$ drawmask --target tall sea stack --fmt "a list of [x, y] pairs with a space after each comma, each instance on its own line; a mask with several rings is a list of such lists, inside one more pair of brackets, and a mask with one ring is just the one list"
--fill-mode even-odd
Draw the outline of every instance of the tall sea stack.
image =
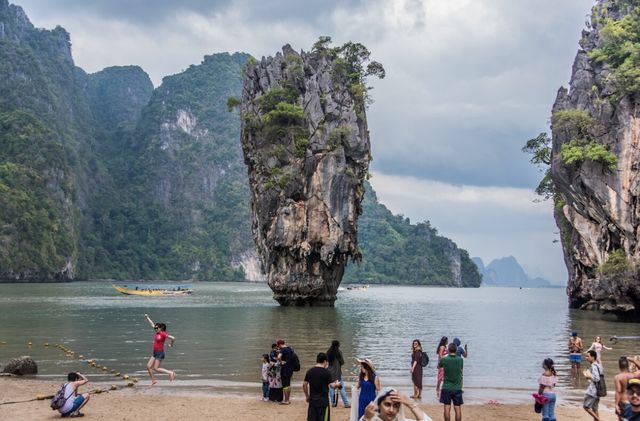
[[359, 44], [350, 43], [344, 48], [326, 48], [326, 43], [318, 42], [311, 53], [297, 53], [288, 44], [277, 55], [247, 64], [241, 105], [242, 125], [242, 144], [251, 190], [254, 240], [275, 299], [283, 306], [332, 306], [349, 257], [359, 259], [357, 224], [364, 192], [363, 183], [368, 174], [368, 166], [371, 158], [369, 136], [365, 114], [367, 89], [363, 81], [366, 74], [362, 67], [363, 60], [368, 60], [368, 51]]
[[637, 71], [638, 65], [640, 8], [631, 0], [601, 0], [594, 6], [590, 26], [584, 31], [573, 67], [569, 89], [560, 88], [553, 108], [552, 127], [553, 137], [551, 175], [555, 191], [555, 218], [560, 230], [565, 260], [569, 273], [567, 291], [571, 307], [598, 310], [615, 313], [624, 317], [637, 317], [640, 313], [640, 286], [638, 266], [640, 254], [640, 120], [639, 116], [640, 78]]

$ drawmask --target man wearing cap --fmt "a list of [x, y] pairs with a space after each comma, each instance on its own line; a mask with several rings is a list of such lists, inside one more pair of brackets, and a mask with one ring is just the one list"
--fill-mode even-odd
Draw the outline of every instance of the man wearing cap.
[[276, 343], [278, 347], [278, 359], [281, 365], [281, 377], [283, 389], [283, 400], [280, 404], [286, 405], [290, 405], [291, 384], [291, 380], [293, 373], [293, 371], [289, 363], [292, 359], [292, 351], [290, 347], [288, 347], [283, 339], [278, 339]]
[[627, 395], [630, 403], [625, 404], [622, 409], [621, 419], [627, 421], [640, 421], [640, 381], [637, 379], [633, 379], [628, 382], [627, 387]]
[[620, 372], [614, 377], [615, 395], [615, 411], [620, 421], [624, 419], [622, 415], [625, 406], [629, 404], [629, 399], [627, 391], [628, 382], [640, 381], [640, 369], [632, 373], [629, 370], [629, 362], [631, 362], [640, 368], [640, 358], [636, 357], [623, 357], [625, 356], [619, 358], [619, 366]]
[[568, 347], [570, 353], [569, 358], [571, 363], [571, 367], [572, 375], [577, 376], [579, 372], [582, 358], [582, 354], [583, 346], [581, 338], [578, 335], [576, 331], [573, 331], [569, 340]]

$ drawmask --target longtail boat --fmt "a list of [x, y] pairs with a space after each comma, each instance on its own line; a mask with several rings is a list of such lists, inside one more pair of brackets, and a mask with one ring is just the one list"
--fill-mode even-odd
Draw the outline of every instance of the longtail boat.
[[112, 283], [112, 287], [117, 291], [125, 295], [150, 296], [183, 296], [192, 294], [193, 290], [189, 288], [181, 286], [178, 286], [174, 288], [161, 288], [143, 287], [137, 286], [134, 288], [128, 287], [127, 285], [121, 286], [113, 284]]

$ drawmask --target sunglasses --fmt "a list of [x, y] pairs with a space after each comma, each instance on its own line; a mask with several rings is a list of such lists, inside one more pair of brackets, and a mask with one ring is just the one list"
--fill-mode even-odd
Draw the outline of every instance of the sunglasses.
[[640, 390], [636, 389], [632, 390], [631, 389], [627, 389], [627, 393], [629, 396], [634, 395], [640, 396]]

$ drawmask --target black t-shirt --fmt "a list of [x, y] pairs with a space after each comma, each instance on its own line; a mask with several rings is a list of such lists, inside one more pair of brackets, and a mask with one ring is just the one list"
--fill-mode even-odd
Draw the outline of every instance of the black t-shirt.
[[292, 356], [293, 352], [287, 345], [280, 350], [281, 360], [286, 363], [282, 366], [281, 373], [284, 376], [290, 376], [294, 373], [291, 367]]
[[332, 381], [330, 372], [326, 368], [318, 367], [313, 367], [307, 371], [303, 380], [309, 384], [309, 405], [315, 407], [323, 407], [329, 405], [328, 392], [329, 394], [329, 385]]

